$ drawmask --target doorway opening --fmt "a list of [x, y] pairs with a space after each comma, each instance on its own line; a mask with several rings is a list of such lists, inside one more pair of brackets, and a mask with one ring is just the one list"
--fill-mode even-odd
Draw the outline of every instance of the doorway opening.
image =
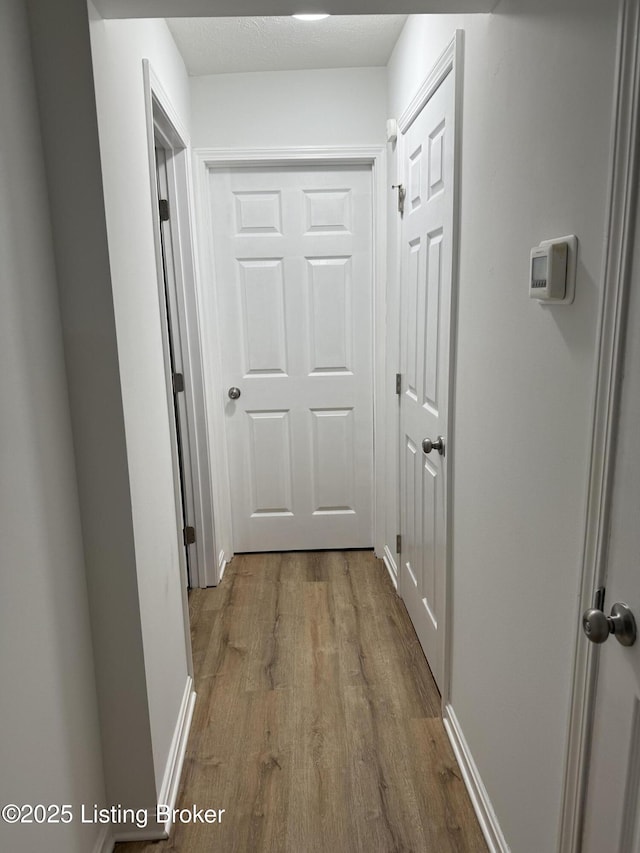
[[[170, 425], [176, 501], [176, 524], [183, 554], [185, 588], [208, 586], [215, 582], [215, 525], [211, 492], [211, 471], [206, 423], [206, 409], [195, 278], [189, 138], [148, 61], [143, 61], [152, 205], [154, 209], [154, 233], [167, 393], [172, 420]], [[185, 602], [185, 622], [188, 622]]]
[[375, 272], [373, 237], [376, 217], [371, 163], [337, 156], [300, 160], [294, 151], [283, 151], [265, 161], [222, 163], [206, 152], [199, 152], [198, 176], [207, 215], [201, 223], [201, 245], [206, 248], [203, 289], [213, 299], [205, 322], [221, 345], [221, 360], [211, 373], [219, 376], [218, 405], [213, 426], [216, 444], [223, 447], [230, 480], [224, 503], [230, 505], [233, 552], [360, 548], [373, 546], [374, 440], [374, 362], [373, 339]]

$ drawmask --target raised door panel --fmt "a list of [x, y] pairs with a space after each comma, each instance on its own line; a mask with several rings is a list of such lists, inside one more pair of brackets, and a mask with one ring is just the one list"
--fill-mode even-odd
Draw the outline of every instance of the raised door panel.
[[312, 419], [313, 467], [312, 477], [313, 485], [313, 514], [355, 514], [355, 430], [353, 409], [338, 409], [336, 410], [312, 410], [310, 414]]
[[289, 411], [247, 411], [249, 443], [248, 464], [249, 493], [251, 497], [251, 516], [293, 515], [292, 458], [290, 419]]
[[307, 234], [339, 234], [352, 233], [352, 193], [350, 189], [308, 189], [304, 191], [305, 205], [305, 222]]
[[404, 345], [403, 349], [405, 354], [403, 374], [405, 378], [406, 392], [415, 402], [418, 398], [418, 366], [420, 329], [419, 300], [422, 248], [422, 243], [419, 236], [410, 242], [406, 255], [404, 326]]
[[429, 159], [428, 182], [428, 198], [430, 199], [445, 190], [445, 136], [446, 122], [442, 119], [429, 134]]
[[418, 145], [418, 147], [413, 151], [409, 157], [409, 177], [408, 181], [409, 193], [409, 207], [410, 205], [409, 215], [414, 212], [421, 206], [423, 193], [423, 172], [422, 165], [423, 161], [422, 152], [422, 145]]
[[286, 375], [288, 371], [287, 356], [287, 332], [285, 318], [285, 303], [284, 270], [282, 259], [238, 259], [238, 271], [242, 324], [241, 323], [244, 361], [243, 376], [270, 376]]
[[438, 543], [441, 522], [438, 495], [440, 485], [438, 468], [426, 457], [422, 466], [421, 477], [422, 530], [421, 545], [422, 556], [421, 565], [421, 580], [419, 587], [422, 603], [428, 618], [432, 624], [434, 629], [437, 629], [436, 586], [438, 582], [437, 573]]
[[409, 435], [404, 436], [404, 498], [405, 516], [403, 528], [404, 541], [402, 559], [408, 574], [408, 579], [415, 589], [418, 589], [420, 573], [417, 563], [420, 552], [419, 546], [420, 528], [418, 514], [420, 507], [418, 496], [420, 481], [419, 471], [420, 463], [420, 457], [416, 445]]
[[236, 234], [240, 236], [251, 235], [263, 235], [268, 234], [282, 236], [282, 199], [280, 191], [238, 191], [233, 194]]
[[352, 372], [354, 343], [353, 331], [352, 261], [350, 257], [307, 258], [308, 282], [310, 370], [310, 374], [343, 374]]
[[433, 415], [437, 417], [439, 408], [438, 393], [438, 387], [440, 360], [439, 356], [440, 300], [442, 277], [442, 261], [443, 233], [442, 229], [438, 229], [427, 236], [427, 246], [426, 281], [424, 285], [425, 295], [423, 322], [425, 331], [424, 348], [424, 359], [422, 405], [429, 408]]

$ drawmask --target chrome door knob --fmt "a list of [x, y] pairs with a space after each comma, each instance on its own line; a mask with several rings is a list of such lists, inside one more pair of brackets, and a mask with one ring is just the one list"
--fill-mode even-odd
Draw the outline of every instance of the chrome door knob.
[[230, 399], [235, 400], [239, 399], [241, 395], [241, 392], [239, 388], [235, 387], [231, 387], [228, 391], [228, 395]]
[[607, 616], [603, 611], [596, 609], [588, 609], [583, 615], [583, 630], [589, 641], [599, 644], [605, 642], [611, 633], [615, 636], [619, 643], [625, 646], [632, 646], [635, 642], [637, 633], [635, 619], [630, 609], [625, 604], [617, 603], [612, 606], [611, 615]]
[[583, 630], [588, 639], [595, 644], [599, 644], [605, 642], [608, 638], [611, 631], [607, 616], [601, 610], [593, 609], [589, 609], [583, 615]]
[[425, 438], [422, 442], [422, 449], [425, 454], [430, 454], [433, 450], [437, 450], [440, 455], [445, 456], [445, 440], [443, 436], [438, 436], [435, 442], [428, 438]]

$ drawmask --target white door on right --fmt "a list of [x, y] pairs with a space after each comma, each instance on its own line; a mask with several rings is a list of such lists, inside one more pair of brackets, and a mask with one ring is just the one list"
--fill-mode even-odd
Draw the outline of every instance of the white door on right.
[[[640, 853], [640, 638], [633, 646], [625, 647], [610, 636], [599, 651], [600, 656], [593, 738], [586, 809], [583, 853]], [[638, 426], [640, 419], [640, 255], [638, 249], [635, 264], [635, 275], [631, 287], [626, 349], [612, 499], [609, 550], [604, 612], [609, 615], [613, 604], [620, 603], [627, 605], [636, 619], [640, 621], [640, 452], [638, 446]]]
[[405, 133], [403, 148], [406, 194], [402, 230], [401, 282], [401, 394], [400, 417], [401, 523], [400, 590], [437, 684], [441, 691], [444, 677], [444, 640], [443, 631], [446, 575], [447, 493], [447, 444], [449, 413], [451, 318], [452, 294], [454, 141], [453, 137], [454, 93], [453, 73], [449, 73]]

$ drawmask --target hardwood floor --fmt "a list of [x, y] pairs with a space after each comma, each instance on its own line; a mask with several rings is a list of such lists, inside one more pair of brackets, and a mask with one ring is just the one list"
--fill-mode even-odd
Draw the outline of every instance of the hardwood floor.
[[487, 850], [441, 720], [439, 696], [408, 616], [381, 563], [369, 552], [309, 552], [236, 556], [217, 589], [194, 590], [190, 596], [197, 702], [177, 805], [226, 810], [219, 824], [176, 824], [168, 841], [116, 845], [116, 853], [263, 853], [474, 853]]

